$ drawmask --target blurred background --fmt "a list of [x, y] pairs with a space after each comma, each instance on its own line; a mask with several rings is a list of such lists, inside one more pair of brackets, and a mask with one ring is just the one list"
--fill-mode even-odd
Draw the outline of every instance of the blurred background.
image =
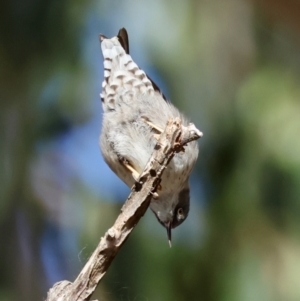
[[135, 61], [154, 79], [164, 92], [205, 134], [199, 141], [200, 155], [191, 179], [192, 195], [190, 216], [184, 224], [173, 232], [173, 248], [169, 248], [165, 231], [150, 211], [143, 218], [112, 264], [93, 298], [105, 301], [136, 300], [269, 301], [300, 301], [300, 9], [300, 2], [296, 0], [185, 0], [125, 0], [72, 1], [62, 0], [3, 0], [0, 11], [0, 245], [0, 301], [44, 300], [48, 290], [56, 282], [64, 279], [73, 281], [106, 230], [113, 224], [129, 191], [104, 163], [98, 145], [102, 110], [99, 95], [103, 78], [102, 58], [98, 33], [113, 37], [122, 26], [129, 31], [131, 53]]

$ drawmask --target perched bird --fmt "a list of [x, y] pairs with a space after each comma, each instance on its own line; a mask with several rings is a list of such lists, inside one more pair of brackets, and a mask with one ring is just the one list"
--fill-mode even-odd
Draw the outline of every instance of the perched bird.
[[[100, 146], [104, 159], [109, 166], [130, 188], [142, 172], [151, 156], [160, 133], [164, 130], [169, 118], [180, 117], [184, 126], [189, 124], [186, 118], [166, 99], [157, 86], [137, 65], [132, 59], [129, 53], [129, 43], [126, 29], [122, 27], [116, 37], [110, 38], [100, 35], [101, 47], [104, 59], [104, 79], [102, 86], [101, 98], [104, 112], [102, 129], [100, 137]], [[168, 239], [171, 247], [171, 230], [181, 224], [188, 217], [190, 202], [189, 176], [198, 156], [198, 144], [194, 141], [187, 144], [184, 151], [176, 154], [167, 167], [163, 174], [158, 198], [152, 198], [150, 207], [159, 221], [167, 230]]]

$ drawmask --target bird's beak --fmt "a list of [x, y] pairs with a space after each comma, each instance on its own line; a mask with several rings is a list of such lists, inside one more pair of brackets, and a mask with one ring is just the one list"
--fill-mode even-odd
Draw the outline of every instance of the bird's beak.
[[166, 224], [167, 233], [170, 249], [172, 246], [171, 240], [171, 236], [172, 232], [171, 234], [172, 227], [171, 220], [170, 222]]

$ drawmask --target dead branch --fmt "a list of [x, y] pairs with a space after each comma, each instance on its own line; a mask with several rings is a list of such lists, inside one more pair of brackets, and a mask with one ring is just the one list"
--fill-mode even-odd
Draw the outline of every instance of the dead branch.
[[202, 137], [202, 133], [191, 123], [188, 127], [182, 126], [180, 118], [169, 121], [164, 132], [160, 136], [152, 155], [138, 181], [132, 188], [130, 195], [123, 206], [120, 214], [114, 224], [105, 234], [101, 239], [99, 244], [74, 282], [62, 281], [57, 283], [49, 290], [46, 301], [86, 301], [90, 299], [98, 284], [106, 272], [112, 261], [132, 231], [146, 211], [150, 203], [152, 197], [156, 195], [156, 190], [161, 180], [161, 177], [166, 167], [177, 151], [180, 152], [187, 143]]

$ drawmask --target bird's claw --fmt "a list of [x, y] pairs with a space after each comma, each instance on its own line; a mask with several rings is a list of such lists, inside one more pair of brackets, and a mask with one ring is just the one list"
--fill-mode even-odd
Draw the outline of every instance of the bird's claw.
[[131, 172], [132, 176], [136, 182], [138, 181], [140, 174], [128, 163], [129, 162], [125, 160], [121, 162], [123, 163], [122, 164]]
[[149, 125], [152, 129], [155, 129], [160, 135], [163, 131], [163, 129], [161, 129], [161, 128], [157, 126], [146, 118], [146, 117], [141, 118], [143, 119], [145, 123]]

